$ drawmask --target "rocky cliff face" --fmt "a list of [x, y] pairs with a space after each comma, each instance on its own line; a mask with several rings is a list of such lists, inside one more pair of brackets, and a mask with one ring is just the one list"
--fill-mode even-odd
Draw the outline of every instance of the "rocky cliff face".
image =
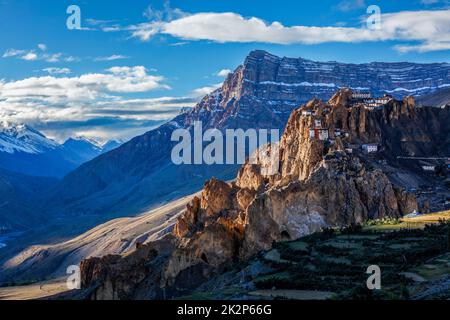
[[[368, 110], [362, 105], [348, 105], [349, 90], [341, 90], [327, 103], [314, 99], [292, 113], [290, 117], [279, 145], [279, 172], [274, 175], [265, 175], [261, 165], [247, 163], [241, 168], [235, 181], [228, 183], [213, 179], [207, 182], [200, 197], [194, 197], [178, 220], [171, 235], [156, 242], [147, 244], [130, 255], [110, 261], [110, 257], [84, 261], [82, 265], [83, 287], [92, 289], [91, 298], [166, 298], [178, 295], [214, 274], [221, 272], [222, 268], [236, 260], [249, 258], [260, 250], [270, 249], [274, 242], [295, 239], [327, 227], [359, 223], [369, 219], [388, 217], [398, 217], [417, 208], [416, 197], [399, 186], [392, 183], [384, 172], [375, 166], [375, 157], [358, 151], [350, 152], [349, 146], [366, 142], [377, 143], [381, 147], [380, 156], [391, 154], [395, 164], [395, 155], [404, 152], [425, 152], [430, 148], [437, 152], [444, 152], [439, 141], [432, 136], [437, 129], [441, 135], [449, 135], [448, 126], [449, 109], [416, 108], [412, 99], [406, 99], [402, 102], [394, 100], [379, 110]], [[330, 139], [320, 140], [310, 135], [310, 130], [320, 124], [320, 128], [328, 128]], [[122, 275], [132, 271], [132, 277], [124, 284]], [[311, 111], [312, 115], [305, 115], [303, 111]], [[422, 141], [427, 141], [428, 147], [422, 145]]]
[[[134, 139], [118, 148], [93, 160], [79, 168], [66, 177], [45, 202], [49, 216], [61, 213], [79, 215], [95, 214], [103, 219], [99, 223], [116, 215], [134, 214], [157, 203], [170, 200], [194, 192], [200, 188], [204, 181], [214, 176], [224, 179], [231, 179], [238, 170], [238, 166], [176, 166], [171, 163], [170, 155], [173, 145], [170, 141], [171, 132], [179, 128], [192, 128], [193, 121], [202, 121], [204, 130], [211, 128], [222, 130], [229, 128], [240, 128], [245, 130], [249, 128], [283, 129], [293, 109], [315, 96], [327, 101], [340, 86], [367, 90], [376, 95], [389, 92], [399, 96], [406, 94], [422, 94], [448, 85], [450, 77], [450, 65], [445, 63], [425, 64], [395, 63], [346, 64], [335, 62], [316, 62], [299, 58], [281, 58], [262, 51], [253, 51], [248, 55], [243, 64], [227, 77], [221, 88], [203, 98], [194, 109], [183, 113], [160, 127]], [[348, 123], [353, 129], [356, 123]], [[173, 183], [167, 184], [168, 179]]]
[[[257, 50], [250, 53], [243, 64], [227, 77], [222, 87], [204, 98], [187, 118], [186, 123], [190, 124], [192, 120], [201, 120], [216, 128], [227, 127], [257, 128], [265, 127], [269, 124], [274, 128], [278, 127], [283, 128], [292, 110], [298, 106], [314, 97], [324, 100], [329, 100], [339, 88], [347, 88], [371, 92], [373, 96], [380, 96], [386, 93], [391, 94], [400, 99], [408, 95], [423, 95], [450, 86], [450, 64], [446, 63], [423, 64], [407, 63], [386, 63], [348, 64], [336, 62], [319, 62], [298, 58], [279, 57], [264, 51]], [[210, 115], [207, 111], [214, 111]], [[258, 115], [254, 117], [257, 109]]]

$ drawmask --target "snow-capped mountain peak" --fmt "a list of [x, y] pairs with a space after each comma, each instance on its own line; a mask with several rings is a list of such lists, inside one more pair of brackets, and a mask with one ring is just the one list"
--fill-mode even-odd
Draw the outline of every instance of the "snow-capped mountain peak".
[[41, 133], [25, 124], [19, 123], [15, 123], [4, 121], [0, 121], [0, 152], [12, 153], [19, 152], [36, 154], [45, 152], [49, 150], [58, 148], [60, 145], [56, 142], [47, 138]]
[[89, 161], [103, 153], [118, 147], [121, 143], [114, 141], [104, 142], [99, 139], [82, 136], [76, 136], [68, 139], [62, 144], [48, 138], [40, 132], [26, 124], [9, 122], [0, 120], [0, 167], [9, 171], [34, 176], [38, 176], [61, 177], [85, 162]]
[[102, 147], [103, 143], [101, 140], [93, 137], [89, 137], [80, 135], [70, 138], [68, 139], [70, 139], [81, 142], [85, 142], [97, 147], [100, 148]]

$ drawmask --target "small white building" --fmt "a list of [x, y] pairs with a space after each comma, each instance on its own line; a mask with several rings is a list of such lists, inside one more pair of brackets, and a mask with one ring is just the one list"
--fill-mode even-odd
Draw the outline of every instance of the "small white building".
[[315, 119], [314, 124], [315, 124], [315, 128], [320, 128], [321, 126], [321, 120], [317, 119]]
[[329, 133], [327, 129], [319, 129], [318, 131], [319, 137], [318, 135], [319, 140], [320, 140], [324, 141], [329, 139]]
[[391, 100], [393, 99], [387, 96], [386, 96], [379, 98], [375, 99], [375, 103], [379, 105], [384, 105], [386, 104]]
[[309, 132], [309, 137], [312, 138], [318, 139], [324, 141], [329, 139], [329, 133], [328, 129], [324, 129], [316, 128], [314, 129], [310, 129]]
[[435, 166], [433, 165], [423, 165], [422, 168], [424, 171], [433, 171], [434, 173], [435, 169]]
[[309, 116], [313, 115], [313, 112], [310, 110], [303, 110], [302, 113], [303, 116]]
[[362, 147], [363, 151], [367, 152], [365, 153], [370, 153], [377, 152], [378, 150], [378, 145], [376, 144], [363, 144]]
[[352, 93], [352, 98], [355, 99], [369, 99], [371, 98], [371, 94], [368, 92], [356, 92]]
[[345, 151], [350, 154], [354, 153], [353, 152], [353, 149], [351, 148], [346, 148]]

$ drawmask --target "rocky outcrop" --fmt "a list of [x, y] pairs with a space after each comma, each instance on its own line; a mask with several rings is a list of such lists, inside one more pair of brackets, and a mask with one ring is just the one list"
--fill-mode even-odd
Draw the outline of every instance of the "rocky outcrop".
[[[202, 121], [204, 130], [211, 128], [222, 130], [229, 128], [240, 128], [244, 130], [250, 128], [283, 129], [292, 111], [300, 105], [315, 97], [327, 101], [339, 88], [346, 87], [370, 91], [376, 97], [388, 92], [401, 99], [405, 95], [418, 95], [433, 91], [448, 84], [450, 77], [450, 65], [445, 63], [424, 64], [406, 63], [384, 63], [350, 64], [335, 62], [318, 62], [301, 58], [279, 57], [264, 51], [257, 50], [249, 53], [242, 65], [227, 77], [221, 88], [206, 96], [191, 110], [185, 111], [171, 121], [141, 136], [135, 138], [116, 149], [80, 167], [64, 178], [53, 194], [45, 202], [48, 216], [58, 215], [63, 212], [79, 215], [95, 214], [104, 217], [105, 212], [119, 214], [134, 214], [154, 204], [170, 200], [167, 194], [186, 195], [200, 189], [204, 181], [214, 176], [224, 179], [233, 178], [238, 167], [222, 166], [209, 167], [201, 166], [170, 166], [170, 154], [173, 144], [170, 140], [171, 133], [177, 128], [190, 128], [194, 121]], [[362, 121], [365, 114], [355, 110], [351, 120], [361, 123], [350, 122], [350, 126], [354, 129], [358, 126], [363, 130]], [[167, 178], [173, 183], [167, 184]]]
[[[140, 295], [149, 298], [154, 298], [161, 297], [160, 281], [168, 258], [175, 249], [177, 245], [176, 239], [168, 235], [163, 241], [156, 241], [145, 245], [141, 245], [138, 250], [124, 256], [114, 255], [108, 255], [101, 258], [90, 258], [81, 262], [80, 267], [82, 271], [81, 284], [82, 288], [90, 288], [89, 298], [99, 300], [108, 300], [129, 299]], [[152, 291], [146, 291], [146, 288], [152, 288]]]
[[[324, 126], [328, 126], [331, 138], [335, 140], [335, 150], [340, 141], [334, 136], [334, 128], [349, 132], [351, 140], [358, 143], [377, 142], [385, 149], [384, 156], [395, 162], [396, 155], [442, 154], [450, 154], [450, 148], [448, 108], [411, 108], [397, 101], [386, 108], [369, 112], [362, 106], [346, 107], [349, 91], [342, 91], [327, 104], [323, 102], [332, 97], [338, 88], [346, 87], [369, 91], [375, 96], [390, 93], [400, 99], [405, 95], [420, 95], [448, 85], [450, 64], [379, 63], [361, 64], [347, 64], [335, 62], [319, 62], [298, 58], [278, 57], [266, 52], [257, 50], [250, 53], [243, 63], [224, 82], [222, 87], [207, 95], [193, 109], [187, 108], [172, 120], [79, 167], [68, 175], [45, 195], [39, 208], [32, 208], [59, 226], [47, 225], [35, 233], [36, 237], [26, 237], [8, 245], [5, 259], [15, 256], [27, 246], [36, 243], [48, 243], [48, 233], [54, 238], [66, 238], [73, 237], [114, 218], [135, 215], [155, 206], [193, 193], [200, 189], [206, 180], [216, 177], [224, 180], [235, 179], [239, 165], [175, 165], [170, 158], [173, 143], [170, 138], [173, 131], [180, 128], [191, 129], [194, 121], [202, 121], [204, 130], [215, 128], [223, 131], [229, 128], [253, 129], [284, 129], [293, 110], [314, 97], [303, 109], [313, 110]], [[299, 109], [288, 125], [291, 134], [284, 136], [286, 150], [281, 154], [283, 158], [280, 176], [265, 177], [258, 174], [260, 167], [251, 167], [243, 173], [239, 181], [247, 186], [233, 190], [239, 210], [244, 210], [264, 188], [267, 183], [281, 184], [292, 179], [306, 180], [314, 168], [330, 150], [330, 146], [315, 142], [304, 144], [312, 120], [302, 119]], [[60, 221], [65, 218], [73, 220], [76, 216], [76, 221], [71, 228], [61, 226]], [[295, 135], [298, 126], [303, 128], [299, 140]], [[29, 257], [30, 250], [24, 254], [19, 256]], [[29, 258], [27, 264], [35, 260]]]
[[[380, 110], [368, 110], [362, 105], [348, 105], [348, 90], [342, 90], [327, 103], [314, 99], [292, 113], [279, 145], [279, 172], [268, 176], [261, 165], [247, 163], [241, 168], [235, 181], [228, 183], [214, 179], [207, 181], [200, 197], [194, 197], [178, 219], [172, 234], [154, 243], [146, 244], [142, 254], [136, 253], [110, 263], [122, 270], [133, 270], [132, 276], [126, 284], [119, 281], [109, 283], [102, 279], [116, 279], [114, 270], [110, 270], [107, 262], [86, 261], [82, 270], [84, 288], [96, 288], [92, 297], [97, 298], [106, 296], [120, 299], [128, 297], [152, 298], [159, 294], [168, 297], [176, 296], [216, 273], [220, 273], [223, 268], [237, 260], [249, 258], [261, 250], [269, 250], [274, 242], [292, 240], [327, 227], [341, 226], [386, 217], [399, 217], [418, 208], [415, 196], [399, 186], [393, 184], [385, 173], [374, 165], [376, 156], [357, 151], [349, 152], [347, 146], [371, 141], [380, 144], [380, 157], [386, 152], [396, 152], [392, 147], [402, 143], [409, 125], [404, 123], [406, 119], [418, 128], [428, 137], [433, 124], [420, 117], [424, 113], [440, 111], [416, 110], [413, 100], [393, 101]], [[329, 129], [330, 139], [321, 140], [310, 135], [310, 130], [319, 125], [316, 120], [320, 121], [320, 127]], [[147, 257], [149, 251], [167, 241], [171, 244], [163, 246], [169, 250]], [[147, 276], [133, 274], [138, 270], [144, 270], [143, 265], [148, 267]], [[305, 110], [312, 111], [313, 116], [303, 114]], [[337, 136], [337, 129], [348, 134]]]

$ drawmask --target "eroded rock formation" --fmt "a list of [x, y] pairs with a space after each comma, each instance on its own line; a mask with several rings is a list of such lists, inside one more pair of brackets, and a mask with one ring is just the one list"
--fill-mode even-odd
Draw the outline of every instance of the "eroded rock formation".
[[[312, 100], [292, 113], [279, 144], [279, 171], [272, 175], [265, 175], [260, 165], [247, 163], [241, 168], [235, 181], [228, 183], [214, 179], [207, 181], [200, 197], [193, 198], [177, 222], [171, 234], [158, 241], [144, 245], [135, 252], [123, 257], [108, 257], [87, 260], [82, 263], [83, 287], [91, 289], [90, 298], [166, 298], [176, 296], [193, 287], [235, 261], [248, 258], [260, 251], [270, 249], [274, 242], [295, 239], [326, 227], [341, 226], [376, 218], [397, 217], [417, 209], [415, 196], [391, 182], [386, 174], [376, 165], [378, 157], [394, 159], [396, 154], [411, 152], [415, 154], [427, 153], [428, 148], [440, 148], [432, 134], [436, 130], [443, 134], [443, 121], [448, 120], [448, 109], [415, 109], [413, 100], [408, 98], [402, 102], [393, 100], [382, 108], [371, 110], [360, 104], [349, 105], [349, 90], [341, 90], [327, 103], [317, 100]], [[379, 145], [379, 155], [367, 155], [353, 146], [370, 143]], [[328, 131], [329, 138], [320, 140], [311, 132], [318, 127]], [[422, 141], [427, 141], [430, 145], [424, 146]], [[443, 119], [438, 119], [439, 112], [443, 115]]]

